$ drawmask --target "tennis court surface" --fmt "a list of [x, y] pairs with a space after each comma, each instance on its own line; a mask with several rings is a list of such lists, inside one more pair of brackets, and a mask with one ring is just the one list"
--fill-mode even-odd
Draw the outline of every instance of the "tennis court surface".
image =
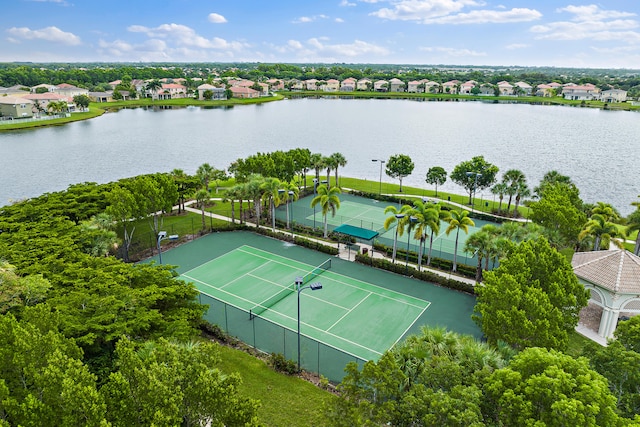
[[[325, 266], [321, 268], [248, 245], [243, 245], [181, 274], [181, 278], [194, 283], [201, 292], [282, 326], [290, 330], [297, 330], [298, 295], [295, 284], [297, 278], [304, 278], [304, 286], [314, 283], [322, 283], [322, 289], [314, 291], [308, 288], [300, 292], [300, 328], [301, 334], [364, 360], [377, 360], [383, 352], [394, 346], [430, 307], [429, 301], [382, 287], [341, 274]], [[252, 321], [247, 314], [246, 322]]]

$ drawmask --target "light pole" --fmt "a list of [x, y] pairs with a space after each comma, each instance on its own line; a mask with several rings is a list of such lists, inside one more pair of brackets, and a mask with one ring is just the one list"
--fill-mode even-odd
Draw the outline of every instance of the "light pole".
[[412, 226], [416, 221], [417, 223], [417, 218], [412, 216], [409, 218], [409, 222], [407, 225], [407, 246], [406, 257], [405, 274], [408, 274], [408, 268], [409, 248], [410, 234]]
[[396, 228], [394, 242], [392, 257], [392, 263], [395, 263], [396, 257], [396, 255], [398, 231], [399, 224], [401, 219], [404, 218], [405, 214], [395, 214], [396, 222]]
[[168, 236], [169, 240], [178, 240], [179, 236], [176, 234], [167, 236], [167, 232], [165, 231], [160, 231], [158, 232], [157, 243], [157, 247], [159, 258], [159, 263], [162, 264], [162, 262], [161, 241], [167, 238]]
[[381, 194], [381, 182], [383, 166], [385, 162], [384, 160], [378, 159], [372, 159], [372, 162], [379, 162], [380, 164], [380, 168], [379, 187], [379, 194]]
[[482, 174], [481, 173], [473, 172], [466, 172], [466, 176], [471, 177], [469, 176], [474, 176], [474, 185], [472, 191], [472, 198], [471, 211], [473, 212], [475, 200], [475, 195], [477, 186], [478, 178], [482, 176]]
[[298, 349], [297, 360], [297, 369], [300, 373], [301, 365], [301, 356], [300, 333], [300, 294], [303, 290], [307, 289], [311, 289], [313, 291], [322, 289], [322, 284], [319, 282], [313, 283], [307, 286], [302, 287], [303, 281], [303, 277], [296, 277], [295, 282], [297, 290], [297, 297], [298, 295], [297, 304], [297, 345]]
[[[314, 204], [313, 211], [313, 227], [315, 233], [316, 223], [316, 207]], [[313, 178], [314, 188], [314, 197], [316, 196], [317, 192], [318, 180], [317, 178]]]
[[[292, 239], [294, 234], [293, 225], [293, 213], [292, 208], [293, 198], [295, 194], [296, 193], [292, 190], [289, 190], [288, 194], [289, 198], [291, 201], [291, 208], [290, 206], [291, 212], [291, 229]], [[289, 206], [287, 209], [288, 219], [289, 222]]]

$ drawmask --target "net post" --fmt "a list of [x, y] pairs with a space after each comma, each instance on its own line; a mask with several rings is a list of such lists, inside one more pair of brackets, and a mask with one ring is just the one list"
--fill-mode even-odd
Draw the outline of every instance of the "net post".
[[256, 317], [253, 314], [252, 309], [250, 309], [249, 312], [249, 320], [252, 320]]

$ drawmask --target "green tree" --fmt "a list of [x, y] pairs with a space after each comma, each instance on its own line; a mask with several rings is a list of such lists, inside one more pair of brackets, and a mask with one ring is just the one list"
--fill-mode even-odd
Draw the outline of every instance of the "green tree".
[[124, 249], [123, 258], [125, 262], [129, 262], [129, 250], [132, 240], [133, 234], [135, 230], [135, 225], [129, 233], [128, 228], [130, 221], [133, 217], [137, 209], [135, 197], [128, 189], [116, 184], [109, 193], [106, 194], [106, 198], [109, 204], [106, 209], [106, 213], [111, 216], [119, 222], [123, 229], [123, 235]]
[[619, 323], [614, 334], [616, 337], [618, 342], [628, 350], [640, 353], [640, 316], [634, 316], [629, 319]]
[[395, 231], [393, 248], [392, 257], [392, 262], [395, 263], [396, 256], [397, 250], [397, 245], [398, 235], [402, 236], [404, 232], [404, 222], [401, 220], [413, 209], [408, 205], [404, 205], [400, 208], [398, 208], [394, 205], [390, 205], [385, 208], [384, 213], [387, 214], [391, 213], [391, 215], [386, 218], [384, 222], [384, 227], [386, 231], [394, 225], [395, 225]]
[[471, 204], [473, 194], [479, 189], [483, 189], [491, 187], [495, 182], [498, 171], [498, 167], [487, 162], [483, 156], [474, 156], [471, 160], [463, 162], [454, 167], [450, 175], [452, 181], [466, 189], [469, 195], [469, 204]]
[[155, 174], [151, 175], [138, 176], [129, 183], [129, 188], [136, 200], [136, 207], [135, 216], [138, 218], [148, 218], [153, 233], [157, 236], [160, 229], [163, 212], [170, 212], [178, 199], [178, 192], [177, 187], [173, 179], [168, 174]]
[[568, 343], [568, 335], [577, 325], [579, 312], [587, 303], [588, 293], [578, 281], [566, 257], [550, 246], [546, 239], [541, 237], [535, 240], [525, 241], [514, 247], [501, 262], [499, 267], [484, 274], [484, 285], [476, 288], [478, 297], [475, 310], [478, 315], [473, 317], [492, 344], [501, 339], [518, 349], [536, 346], [564, 350]]
[[84, 251], [94, 256], [108, 256], [111, 251], [117, 248], [118, 241], [116, 232], [114, 231], [115, 225], [115, 219], [110, 215], [106, 213], [102, 213], [97, 215], [92, 216], [90, 220], [84, 221], [80, 224], [83, 247]]
[[414, 167], [414, 163], [408, 155], [400, 154], [390, 156], [388, 160], [387, 160], [385, 172], [388, 176], [398, 179], [400, 184], [399, 192], [402, 192], [402, 182], [403, 178], [410, 175], [413, 171]]
[[622, 235], [622, 233], [615, 224], [607, 221], [606, 217], [602, 214], [595, 213], [584, 226], [577, 238], [581, 240], [588, 236], [593, 237], [594, 241], [593, 250], [596, 251], [601, 250], [603, 246], [607, 250], [612, 241], [620, 245], [622, 244], [613, 239]]
[[214, 177], [215, 171], [216, 169], [208, 163], [204, 163], [199, 166], [196, 172], [196, 175], [200, 181], [204, 189], [211, 191], [209, 186]]
[[637, 207], [636, 211], [629, 215], [627, 219], [627, 224], [625, 230], [625, 236], [628, 237], [635, 232], [637, 233], [635, 244], [633, 252], [636, 255], [640, 255], [640, 202], [635, 202], [631, 204]]
[[502, 181], [506, 186], [506, 194], [509, 195], [507, 210], [508, 213], [511, 207], [512, 199], [518, 192], [518, 187], [524, 183], [526, 186], [526, 177], [522, 171], [515, 169], [510, 169], [505, 172], [503, 176]]
[[569, 187], [576, 188], [570, 177], [565, 175], [560, 174], [558, 171], [553, 170], [546, 173], [541, 180], [539, 186], [535, 187], [533, 193], [538, 198], [542, 198], [546, 189], [550, 186], [554, 186], [558, 184], [565, 185]]
[[263, 195], [262, 198], [268, 200], [272, 225], [272, 229], [275, 233], [275, 210], [280, 204], [282, 202], [281, 193], [283, 185], [277, 178], [267, 177], [262, 184]]
[[322, 154], [318, 153], [314, 153], [310, 155], [310, 167], [315, 170], [315, 174], [316, 186], [320, 184], [320, 170], [325, 167], [325, 158]]
[[435, 197], [438, 197], [438, 186], [442, 185], [446, 182], [447, 178], [447, 174], [444, 168], [439, 166], [435, 166], [430, 168], [427, 172], [426, 177], [426, 181], [428, 184], [435, 185]]
[[76, 105], [84, 110], [88, 108], [91, 101], [89, 97], [87, 95], [81, 94], [82, 95], [77, 95], [73, 97], [73, 101]]
[[606, 379], [590, 368], [586, 358], [574, 358], [556, 351], [539, 348], [529, 348], [514, 357], [506, 368], [496, 370], [486, 381], [484, 388], [486, 399], [484, 407], [487, 421], [490, 425], [523, 426], [545, 425], [552, 426], [615, 426], [620, 422], [616, 410], [616, 399], [609, 391]]
[[0, 260], [0, 314], [3, 314], [10, 310], [20, 310], [26, 306], [32, 306], [44, 300], [51, 287], [50, 282], [41, 275], [33, 275], [22, 277], [15, 273], [15, 267], [5, 261]]
[[522, 181], [518, 182], [515, 192], [515, 204], [513, 216], [514, 218], [519, 216], [519, 212], [518, 208], [523, 198], [527, 198], [531, 195], [531, 191], [526, 183], [526, 179]]
[[141, 348], [126, 338], [118, 343], [116, 353], [116, 371], [110, 375], [101, 392], [112, 411], [108, 413], [109, 421], [115, 426], [154, 425], [179, 425], [187, 427], [213, 425], [258, 426], [257, 402], [243, 397], [239, 393], [240, 378], [238, 374], [224, 375], [215, 367], [219, 362], [219, 352], [214, 344], [204, 342], [177, 344], [161, 339], [156, 342], [147, 342]]
[[477, 283], [482, 282], [483, 272], [482, 261], [490, 259], [495, 243], [494, 236], [485, 230], [481, 229], [468, 237], [464, 246], [464, 251], [472, 256], [476, 256], [477, 258], [476, 278], [475, 279]]
[[434, 207], [434, 205], [425, 201], [415, 201], [412, 209], [410, 215], [415, 218], [416, 222], [415, 227], [414, 239], [419, 240], [418, 267], [419, 272], [421, 269], [425, 244], [427, 235], [433, 236], [433, 233], [439, 231], [440, 219], [440, 214], [441, 210]]
[[201, 210], [202, 230], [206, 230], [205, 214], [205, 210], [207, 202], [209, 202], [210, 198], [209, 192], [206, 189], [202, 188], [196, 192], [194, 197], [197, 203]]
[[347, 165], [347, 161], [346, 159], [342, 153], [337, 152], [332, 154], [329, 157], [333, 169], [335, 173], [335, 185], [339, 187], [339, 180], [338, 171], [339, 167], [343, 167]]
[[159, 80], [155, 79], [148, 82], [145, 87], [148, 96], [153, 98], [153, 92], [157, 93], [161, 88], [162, 90], [162, 84]]
[[311, 207], [313, 208], [318, 205], [320, 205], [324, 221], [324, 237], [328, 237], [328, 213], [331, 212], [332, 216], [335, 216], [336, 210], [340, 208], [340, 200], [338, 195], [342, 192], [338, 186], [329, 189], [326, 185], [322, 184], [317, 187], [317, 196], [314, 197], [311, 202]]
[[468, 227], [475, 225], [474, 221], [468, 216], [469, 212], [465, 210], [459, 211], [454, 210], [450, 212], [450, 216], [444, 221], [447, 221], [449, 225], [445, 231], [446, 235], [448, 235], [455, 230], [456, 234], [454, 249], [454, 256], [452, 268], [453, 273], [457, 271], [457, 258], [459, 235], [460, 229], [468, 235]]
[[499, 200], [498, 216], [499, 215], [501, 214], [502, 204], [505, 194], [507, 194], [508, 188], [507, 184], [503, 182], [499, 182], [501, 183], [497, 183], [491, 187], [491, 193], [498, 196]]

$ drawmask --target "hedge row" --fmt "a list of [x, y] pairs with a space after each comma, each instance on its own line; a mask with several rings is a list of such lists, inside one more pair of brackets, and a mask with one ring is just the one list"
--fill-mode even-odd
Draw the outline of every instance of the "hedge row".
[[366, 265], [370, 265], [381, 269], [408, 276], [427, 282], [434, 283], [452, 289], [471, 294], [475, 292], [473, 284], [462, 282], [439, 275], [430, 271], [419, 271], [411, 266], [407, 266], [403, 264], [395, 264], [386, 259], [373, 258], [366, 255], [356, 254], [356, 261]]
[[263, 227], [257, 228], [242, 226], [242, 228], [239, 227], [235, 229], [244, 229], [255, 232], [262, 235], [293, 243], [297, 245], [311, 249], [331, 255], [337, 255], [339, 251], [337, 247], [330, 246], [318, 241], [312, 240], [297, 236], [292, 238], [291, 233], [278, 231], [274, 232], [272, 229]]

